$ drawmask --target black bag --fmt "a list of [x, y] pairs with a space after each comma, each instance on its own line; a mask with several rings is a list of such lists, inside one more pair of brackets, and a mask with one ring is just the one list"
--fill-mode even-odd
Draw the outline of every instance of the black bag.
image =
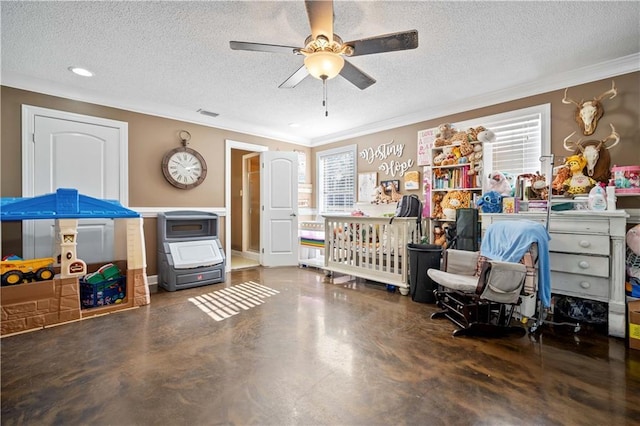
[[416, 217], [421, 218], [422, 212], [422, 204], [418, 196], [414, 194], [410, 195], [403, 195], [401, 200], [398, 202], [395, 214], [395, 217]]
[[[422, 204], [418, 196], [414, 194], [410, 195], [403, 195], [401, 200], [398, 203], [396, 208], [395, 217], [417, 217], [416, 222], [418, 226], [419, 235], [422, 236], [422, 211], [423, 209]], [[390, 224], [394, 221], [391, 217]]]
[[478, 210], [473, 208], [462, 208], [456, 210], [456, 235], [455, 248], [459, 250], [474, 251], [478, 250], [479, 231]]

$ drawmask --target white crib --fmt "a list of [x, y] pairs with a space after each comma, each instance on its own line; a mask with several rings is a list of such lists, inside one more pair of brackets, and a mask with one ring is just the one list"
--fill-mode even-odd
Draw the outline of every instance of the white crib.
[[325, 241], [325, 251], [324, 266], [326, 270], [350, 275], [398, 287], [401, 293], [406, 296], [409, 292], [408, 273], [408, 266], [409, 262], [407, 245], [411, 243], [419, 243], [420, 238], [416, 218], [400, 218], [378, 217], [336, 216], [324, 215]]

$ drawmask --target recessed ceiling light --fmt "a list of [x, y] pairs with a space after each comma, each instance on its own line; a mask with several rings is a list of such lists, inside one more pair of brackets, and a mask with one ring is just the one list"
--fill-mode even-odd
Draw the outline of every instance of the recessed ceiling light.
[[86, 69], [78, 67], [74, 67], [72, 66], [68, 68], [70, 71], [78, 75], [85, 77], [90, 77], [94, 75], [92, 72]]
[[300, 127], [300, 124], [298, 123], [289, 123], [289, 125], [288, 123], [289, 127], [295, 128]]

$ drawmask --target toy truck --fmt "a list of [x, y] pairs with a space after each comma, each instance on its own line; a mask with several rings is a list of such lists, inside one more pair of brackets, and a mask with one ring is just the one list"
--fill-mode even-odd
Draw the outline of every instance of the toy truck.
[[19, 284], [23, 282], [40, 281], [49, 280], [53, 278], [55, 274], [53, 267], [54, 258], [41, 258], [26, 260], [21, 259], [15, 256], [11, 256], [0, 261], [1, 285], [4, 286]]

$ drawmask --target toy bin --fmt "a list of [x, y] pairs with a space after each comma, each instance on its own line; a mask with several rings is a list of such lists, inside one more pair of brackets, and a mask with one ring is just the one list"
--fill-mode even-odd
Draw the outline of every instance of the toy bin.
[[80, 279], [80, 290], [81, 304], [83, 308], [90, 308], [113, 304], [122, 303], [126, 296], [126, 276], [121, 276], [116, 278], [93, 283], [88, 282], [84, 279]]
[[615, 194], [640, 194], [640, 166], [614, 166], [611, 170], [615, 186]]

